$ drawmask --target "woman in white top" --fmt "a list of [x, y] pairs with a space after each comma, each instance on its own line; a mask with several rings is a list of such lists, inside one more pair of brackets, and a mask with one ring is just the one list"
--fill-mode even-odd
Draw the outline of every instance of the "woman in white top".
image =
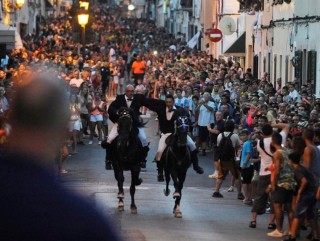
[[70, 109], [70, 113], [71, 113], [70, 117], [69, 126], [69, 130], [72, 134], [72, 154], [76, 154], [77, 152], [77, 147], [78, 137], [80, 130], [82, 127], [82, 125], [80, 115], [80, 104], [78, 98], [79, 97], [75, 94], [71, 94], [70, 97], [70, 106], [69, 104]]
[[243, 79], [244, 77], [243, 71], [239, 62], [235, 62], [234, 65], [234, 71], [235, 69], [238, 76], [239, 74], [240, 79]]

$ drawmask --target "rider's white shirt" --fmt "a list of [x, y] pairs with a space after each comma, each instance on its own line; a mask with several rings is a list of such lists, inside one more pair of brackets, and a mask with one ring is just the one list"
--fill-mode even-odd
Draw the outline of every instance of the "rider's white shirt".
[[[167, 107], [166, 107], [166, 116], [167, 120], [171, 120], [171, 119], [173, 115], [174, 111], [169, 112], [169, 108]], [[176, 108], [174, 105], [172, 109], [175, 110]]]

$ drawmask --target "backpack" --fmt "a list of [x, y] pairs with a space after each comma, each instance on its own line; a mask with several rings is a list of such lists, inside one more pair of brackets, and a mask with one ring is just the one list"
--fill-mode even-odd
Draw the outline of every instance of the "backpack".
[[235, 149], [233, 146], [231, 138], [232, 134], [233, 135], [232, 131], [228, 136], [225, 136], [223, 132], [222, 134], [222, 138], [218, 146], [217, 151], [217, 155], [216, 160], [220, 159], [220, 161], [233, 161], [235, 157]]
[[289, 163], [288, 158], [288, 154], [283, 150], [282, 149], [281, 154], [283, 157], [283, 163], [281, 163], [280, 168], [280, 172], [277, 181], [277, 186], [283, 188], [287, 190], [295, 190], [295, 188], [297, 184], [295, 180], [294, 170]]

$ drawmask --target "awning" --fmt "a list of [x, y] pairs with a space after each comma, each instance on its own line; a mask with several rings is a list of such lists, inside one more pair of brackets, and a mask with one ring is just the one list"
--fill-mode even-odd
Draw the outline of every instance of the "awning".
[[227, 50], [223, 53], [226, 55], [241, 56], [245, 56], [246, 50], [246, 32], [244, 32]]
[[49, 0], [45, 0], [46, 11], [54, 11], [54, 7], [53, 6]]
[[0, 22], [0, 43], [2, 43], [6, 44], [6, 48], [9, 49], [18, 49], [23, 48], [23, 45], [20, 34], [17, 31], [15, 27], [12, 27], [8, 25], [2, 24]]

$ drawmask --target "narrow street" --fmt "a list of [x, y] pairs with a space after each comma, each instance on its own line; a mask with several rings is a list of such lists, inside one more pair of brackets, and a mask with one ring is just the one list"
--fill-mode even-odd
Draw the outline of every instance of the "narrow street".
[[105, 171], [104, 166], [104, 160], [105, 152], [98, 144], [97, 138], [92, 145], [80, 146], [78, 154], [69, 158], [65, 164], [68, 174], [63, 175], [61, 179], [65, 186], [80, 193], [93, 200], [106, 215], [112, 218], [122, 234], [130, 240], [139, 241], [146, 240], [150, 241], [179, 240], [187, 241], [196, 240], [213, 240], [217, 241], [234, 240], [273, 240], [267, 236], [268, 217], [265, 215], [258, 219], [257, 229], [250, 229], [248, 225], [251, 217], [251, 207], [245, 205], [236, 198], [237, 192], [227, 192], [230, 182], [230, 177], [224, 182], [222, 190], [224, 198], [216, 199], [211, 197], [215, 181], [207, 177], [213, 172], [212, 152], [208, 152], [206, 157], [199, 156], [200, 163], [206, 172], [202, 175], [195, 173], [192, 168], [189, 168], [181, 202], [182, 219], [174, 218], [172, 211], [174, 204], [172, 194], [166, 198], [163, 193], [164, 183], [158, 183], [156, 179], [156, 164], [151, 162], [155, 154], [159, 137], [155, 135], [157, 128], [157, 123], [153, 114], [147, 119], [146, 133], [150, 142], [150, 149], [146, 170], [140, 174], [144, 181], [142, 185], [137, 188], [136, 195], [136, 204], [138, 208], [138, 214], [133, 216], [130, 212], [130, 195], [129, 191], [130, 173], [125, 173], [125, 212], [119, 213], [117, 209], [117, 186], [112, 171]]

